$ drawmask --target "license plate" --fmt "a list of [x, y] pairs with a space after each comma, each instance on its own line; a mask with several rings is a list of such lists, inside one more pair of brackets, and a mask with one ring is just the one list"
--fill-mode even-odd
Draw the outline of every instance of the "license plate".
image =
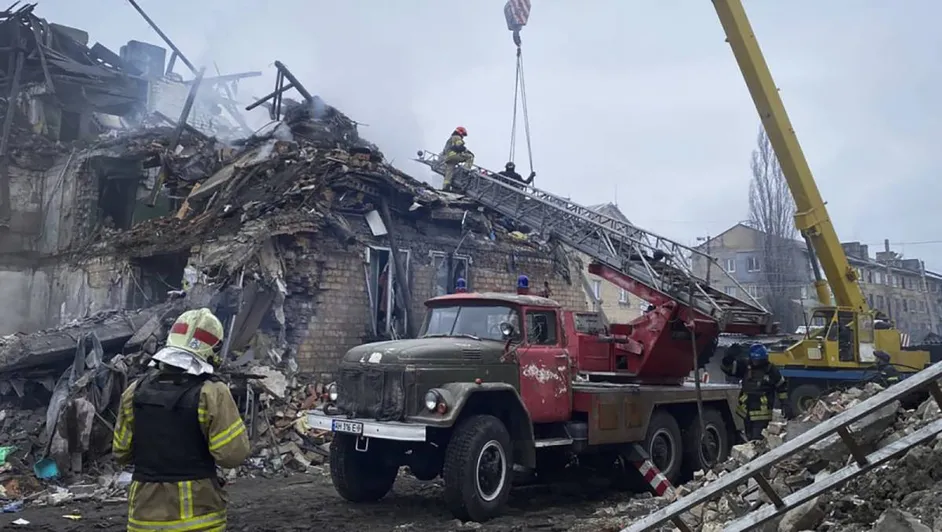
[[363, 433], [363, 424], [360, 422], [354, 422], [342, 420], [332, 420], [332, 430], [335, 432], [339, 432], [355, 434], [359, 435]]

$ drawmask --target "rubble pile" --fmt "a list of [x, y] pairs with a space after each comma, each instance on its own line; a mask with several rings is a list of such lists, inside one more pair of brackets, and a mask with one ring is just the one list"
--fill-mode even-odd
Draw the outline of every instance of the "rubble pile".
[[[838, 488], [790, 511], [784, 516], [757, 529], [770, 532], [800, 532], [805, 530], [852, 532], [928, 531], [942, 529], [942, 438], [937, 437], [933, 442], [912, 448], [903, 456], [855, 478]], [[879, 384], [869, 383], [862, 387], [833, 393], [822, 398], [802, 418], [785, 421], [776, 410], [776, 418], [765, 431], [763, 440], [737, 445], [732, 450], [730, 459], [713, 470], [696, 472], [693, 480], [676, 488], [676, 495], [682, 497], [708, 484], [829, 418], [883, 390]], [[811, 484], [815, 479], [847, 465], [852, 459], [843, 444], [835, 436], [820, 441], [809, 448], [772, 467], [766, 476], [779, 494], [784, 496]], [[914, 409], [905, 409], [896, 401], [851, 425], [856, 439], [864, 450], [872, 450], [889, 444], [940, 417], [939, 406], [930, 398]], [[719, 532], [729, 523], [754, 508], [771, 502], [753, 479], [714, 500], [698, 506], [683, 516], [689, 527], [702, 532]], [[619, 530], [636, 517], [652, 512], [668, 504], [669, 498], [648, 496], [601, 508], [581, 525], [586, 530]], [[676, 530], [671, 526], [663, 526], [663, 531]]]
[[[116, 469], [110, 452], [115, 416], [122, 392], [128, 383], [145, 371], [152, 355], [165, 340], [168, 326], [179, 312], [179, 306], [169, 305], [135, 330], [128, 331], [117, 348], [112, 341], [107, 353], [91, 325], [104, 323], [120, 313], [107, 313], [95, 322], [87, 320], [70, 325], [87, 327], [76, 345], [72, 343], [72, 362], [57, 379], [29, 380], [32, 369], [0, 375], [0, 391], [19, 390], [0, 407], [0, 504], [7, 511], [17, 511], [25, 505], [57, 505], [88, 499], [100, 501], [124, 501], [131, 473]], [[228, 381], [240, 406], [254, 445], [252, 457], [242, 467], [224, 472], [227, 477], [287, 475], [296, 472], [306, 472], [312, 467], [323, 463], [327, 455], [327, 434], [308, 428], [303, 412], [314, 407], [323, 398], [324, 388], [309, 384], [303, 384], [289, 368], [275, 368], [269, 358], [237, 366], [228, 364], [219, 371], [220, 376]], [[14, 338], [21, 342], [36, 335], [21, 335]]]

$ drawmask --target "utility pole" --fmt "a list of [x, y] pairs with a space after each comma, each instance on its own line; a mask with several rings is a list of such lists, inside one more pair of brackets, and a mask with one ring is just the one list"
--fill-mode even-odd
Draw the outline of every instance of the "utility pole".
[[929, 331], [935, 334], [938, 330], [936, 326], [936, 320], [928, 285], [924, 261], [920, 260], [920, 271], [922, 283], [922, 289], [925, 302], [927, 309], [929, 320]]
[[891, 277], [892, 273], [891, 264], [890, 244], [888, 239], [884, 239], [885, 277], [884, 281], [885, 283], [886, 311], [888, 319], [892, 322], [893, 320], [892, 290]]
[[711, 238], [708, 234], [706, 237], [698, 237], [695, 239], [699, 242], [705, 242], [705, 252], [707, 256], [706, 277], [706, 284], [709, 286], [711, 283], [711, 267], [713, 260], [711, 253]]

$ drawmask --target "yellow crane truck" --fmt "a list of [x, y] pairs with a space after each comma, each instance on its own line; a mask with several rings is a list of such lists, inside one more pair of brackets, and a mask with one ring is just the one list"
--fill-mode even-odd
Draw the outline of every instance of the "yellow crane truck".
[[816, 295], [820, 303], [812, 312], [807, 336], [781, 351], [770, 353], [770, 360], [780, 367], [789, 384], [789, 398], [795, 412], [805, 410], [826, 390], [852, 385], [873, 378], [878, 361], [877, 352], [888, 353], [890, 363], [905, 377], [931, 364], [929, 351], [903, 349], [900, 332], [869, 305], [860, 287], [857, 271], [851, 266], [843, 249], [783, 103], [740, 0], [712, 0], [730, 45], [796, 204], [795, 223], [807, 244], [814, 270]]

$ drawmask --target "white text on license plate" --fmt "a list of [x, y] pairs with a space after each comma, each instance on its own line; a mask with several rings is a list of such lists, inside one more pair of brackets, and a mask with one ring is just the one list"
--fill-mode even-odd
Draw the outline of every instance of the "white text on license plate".
[[342, 420], [332, 420], [332, 428], [334, 432], [339, 432], [355, 434], [363, 434], [363, 424], [359, 422], [354, 422]]

